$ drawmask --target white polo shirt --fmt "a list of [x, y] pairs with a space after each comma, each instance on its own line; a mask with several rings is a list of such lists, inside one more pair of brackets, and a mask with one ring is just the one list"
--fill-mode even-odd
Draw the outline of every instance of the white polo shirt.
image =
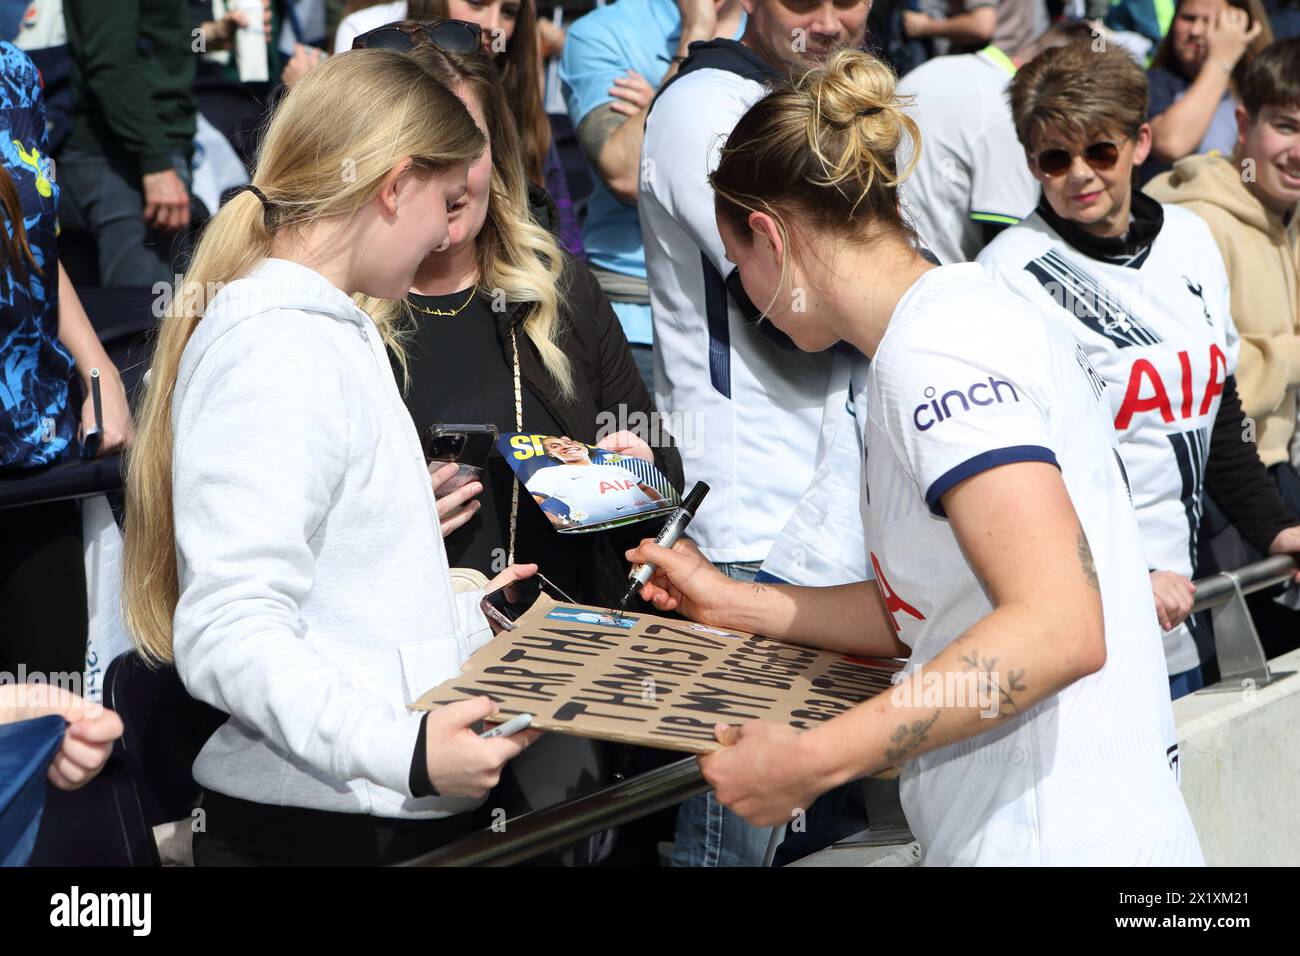
[[[1012, 224], [1033, 211], [1040, 191], [1028, 168], [1023, 150], [1017, 139], [1007, 95], [1016, 68], [1001, 50], [991, 47], [977, 53], [935, 57], [902, 77], [897, 88], [899, 95], [913, 97], [906, 109], [921, 129], [921, 152], [916, 168], [899, 188], [904, 210], [920, 237], [944, 264], [973, 260], [984, 244], [983, 223]], [[905, 136], [896, 157], [899, 170], [906, 168], [913, 145]]]

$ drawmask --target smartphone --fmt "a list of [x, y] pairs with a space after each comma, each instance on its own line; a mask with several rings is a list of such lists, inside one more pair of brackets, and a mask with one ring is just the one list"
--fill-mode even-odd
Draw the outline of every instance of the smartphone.
[[499, 436], [497, 426], [490, 424], [433, 424], [425, 430], [424, 451], [427, 462], [455, 463], [459, 465], [457, 474], [438, 489], [440, 495], [450, 494], [472, 481], [481, 479], [489, 456], [494, 449]]
[[544, 592], [557, 600], [572, 604], [577, 603], [538, 571], [528, 578], [513, 582], [486, 594], [481, 603], [482, 612], [504, 630], [514, 630], [516, 622], [535, 602], [540, 594]]

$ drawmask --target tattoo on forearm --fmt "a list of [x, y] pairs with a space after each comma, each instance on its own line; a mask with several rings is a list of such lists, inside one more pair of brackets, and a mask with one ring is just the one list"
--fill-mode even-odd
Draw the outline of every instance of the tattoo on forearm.
[[977, 671], [986, 681], [985, 688], [997, 694], [999, 719], [1019, 713], [1019, 706], [1015, 695], [1026, 690], [1023, 678], [1027, 672], [1023, 669], [1010, 669], [1004, 674], [996, 669], [998, 657], [982, 657], [977, 649], [957, 657], [965, 669]]
[[1089, 543], [1084, 532], [1080, 529], [1077, 542], [1078, 554], [1087, 583], [1095, 590], [1100, 591], [1099, 581], [1093, 557]]
[[597, 162], [601, 152], [610, 137], [628, 118], [612, 109], [612, 104], [607, 103], [591, 111], [580, 123], [577, 133], [579, 143], [584, 153], [593, 164]]
[[891, 735], [890, 739], [895, 746], [885, 749], [885, 757], [893, 764], [900, 763], [918, 749], [927, 739], [929, 730], [941, 713], [937, 711], [928, 719], [918, 719], [908, 723], [900, 724]]

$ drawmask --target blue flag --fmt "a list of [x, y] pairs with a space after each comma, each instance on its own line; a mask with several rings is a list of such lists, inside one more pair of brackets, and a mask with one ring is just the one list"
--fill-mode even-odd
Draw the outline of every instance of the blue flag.
[[61, 716], [52, 715], [0, 726], [0, 866], [22, 866], [27, 862], [34, 847], [44, 805], [47, 770], [61, 744], [67, 724]]

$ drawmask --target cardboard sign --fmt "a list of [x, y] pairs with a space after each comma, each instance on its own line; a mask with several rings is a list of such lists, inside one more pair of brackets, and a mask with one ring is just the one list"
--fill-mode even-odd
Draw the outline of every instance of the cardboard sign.
[[780, 721], [805, 730], [891, 688], [891, 675], [903, 666], [899, 660], [862, 658], [788, 644], [759, 636], [645, 614], [625, 614], [620, 619], [597, 607], [561, 604], [543, 594], [511, 631], [501, 633], [467, 660], [461, 675], [425, 693], [411, 708], [419, 711], [475, 696], [489, 696], [500, 704], [499, 720], [521, 713], [534, 714], [533, 728], [607, 740], [703, 754], [720, 749], [712, 730], [717, 723], [739, 723], [758, 718]]

